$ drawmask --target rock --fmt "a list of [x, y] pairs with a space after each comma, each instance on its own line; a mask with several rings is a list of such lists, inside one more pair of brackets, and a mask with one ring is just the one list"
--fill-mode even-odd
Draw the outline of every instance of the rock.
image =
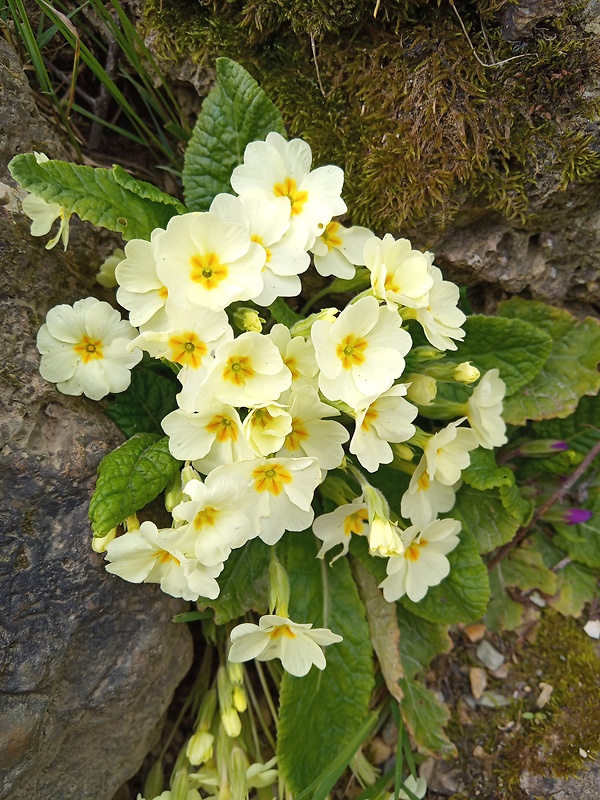
[[600, 795], [600, 763], [592, 762], [575, 776], [571, 778], [554, 778], [543, 775], [534, 775], [528, 772], [523, 773], [520, 779], [520, 786], [531, 800], [541, 797], [556, 798], [556, 800], [596, 800]]
[[15, 153], [36, 149], [58, 157], [64, 150], [38, 114], [21, 67], [5, 41], [0, 38], [0, 179], [4, 184], [4, 203], [0, 208], [0, 320], [0, 478], [3, 500], [0, 514], [0, 799], [5, 800], [107, 800], [137, 769], [154, 742], [159, 721], [191, 660], [191, 639], [185, 626], [170, 622], [183, 605], [151, 586], [134, 586], [105, 573], [101, 556], [91, 551], [87, 508], [100, 458], [123, 439], [114, 425], [91, 400], [63, 396], [39, 376], [35, 337], [48, 309], [59, 302], [71, 302], [97, 289], [92, 280], [107, 244], [116, 245], [112, 236], [96, 234], [87, 226], [74, 226], [70, 251], [45, 250], [42, 242], [29, 236], [29, 221], [18, 211], [14, 193], [8, 186], [6, 163]]

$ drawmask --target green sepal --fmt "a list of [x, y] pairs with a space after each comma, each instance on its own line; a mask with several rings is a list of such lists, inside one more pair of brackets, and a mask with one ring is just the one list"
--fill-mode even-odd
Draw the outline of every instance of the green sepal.
[[[34, 154], [21, 154], [13, 158], [9, 165], [11, 175], [23, 188], [48, 202], [60, 205], [70, 214], [75, 213], [83, 220], [120, 233], [126, 241], [136, 238], [149, 240], [153, 229], [166, 227], [170, 218], [179, 212], [174, 204], [142, 196], [131, 189], [132, 183], [151, 186], [131, 179], [128, 183], [123, 176], [125, 172], [120, 168], [109, 169], [84, 166], [56, 160], [38, 163]], [[129, 185], [120, 185], [115, 176], [115, 169], [120, 181]], [[164, 194], [157, 189], [155, 196]], [[143, 190], [150, 194], [150, 190]]]
[[480, 556], [474, 534], [467, 530], [461, 530], [459, 544], [448, 556], [450, 564], [450, 573], [439, 585], [430, 587], [425, 597], [418, 604], [405, 597], [401, 599], [402, 605], [416, 615], [433, 622], [451, 624], [461, 622], [468, 623], [478, 621], [485, 612], [490, 594], [487, 570]]
[[373, 656], [364, 609], [352, 577], [347, 559], [339, 559], [330, 568], [325, 561], [316, 559], [317, 542], [309, 532], [287, 534], [280, 548], [291, 582], [290, 616], [296, 622], [310, 622], [316, 627], [327, 627], [344, 637], [342, 642], [331, 645], [325, 649], [327, 667], [321, 672], [314, 666], [303, 679], [285, 673], [281, 684], [278, 738], [278, 762], [283, 778], [295, 796], [309, 785], [352, 739], [358, 727], [367, 715], [373, 683]]
[[463, 327], [466, 334], [464, 342], [458, 342], [456, 351], [448, 355], [455, 363], [470, 361], [483, 372], [495, 368], [499, 369], [500, 376], [506, 385], [506, 395], [510, 396], [531, 381], [540, 372], [552, 349], [552, 339], [545, 331], [537, 328], [520, 318], [516, 319], [478, 315], [468, 317]]
[[144, 432], [131, 438], [115, 450], [103, 458], [98, 467], [98, 478], [89, 508], [89, 515], [94, 536], [104, 536], [113, 528], [144, 507], [161, 493], [179, 469], [181, 462], [173, 457], [168, 450], [168, 438]]
[[232, 193], [230, 179], [234, 168], [243, 162], [244, 150], [249, 143], [265, 139], [269, 132], [277, 132], [285, 137], [285, 129], [280, 115], [276, 107], [247, 71], [238, 63], [227, 58], [219, 58], [216, 62], [216, 85], [205, 99], [186, 151], [182, 176], [186, 204], [190, 211], [207, 211], [216, 195], [223, 192]]

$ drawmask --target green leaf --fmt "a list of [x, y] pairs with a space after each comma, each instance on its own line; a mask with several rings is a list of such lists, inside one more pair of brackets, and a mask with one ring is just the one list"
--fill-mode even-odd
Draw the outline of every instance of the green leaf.
[[428, 621], [415, 615], [398, 603], [396, 607], [397, 617], [401, 635], [400, 642], [400, 653], [402, 665], [407, 678], [414, 678], [418, 673], [422, 673], [436, 655], [450, 651], [452, 647], [452, 642], [448, 633], [448, 626]]
[[287, 554], [285, 560], [291, 583], [291, 618], [299, 622], [311, 622], [315, 626], [325, 626], [344, 637], [343, 641], [326, 648], [327, 668], [322, 672], [313, 667], [306, 677], [297, 678], [285, 672], [281, 685], [278, 737], [278, 762], [283, 777], [294, 795], [306, 788], [336, 757], [351, 740], [367, 713], [373, 684], [372, 652], [365, 612], [352, 577], [347, 559], [339, 559], [329, 568], [326, 562], [315, 558], [317, 547], [313, 535], [305, 532], [287, 534], [282, 544]]
[[458, 348], [451, 356], [452, 360], [458, 362], [471, 361], [482, 371], [498, 368], [502, 379], [507, 385], [506, 395], [510, 396], [528, 383], [540, 372], [552, 349], [552, 339], [545, 331], [537, 328], [520, 318], [513, 319], [476, 315], [467, 317], [464, 327], [466, 335], [464, 341], [458, 343]]
[[571, 559], [594, 569], [600, 568], [600, 497], [596, 499], [590, 509], [594, 514], [587, 522], [574, 525], [569, 525], [562, 523], [554, 523], [554, 527], [560, 535], [560, 545], [564, 548]]
[[408, 678], [399, 681], [405, 698], [400, 706], [403, 719], [419, 751], [429, 755], [451, 757], [457, 754], [456, 748], [444, 733], [443, 729], [450, 717], [450, 712], [447, 706], [438, 700], [434, 693], [418, 682]]
[[290, 328], [303, 317], [292, 310], [282, 298], [277, 298], [269, 308], [270, 313], [276, 322], [283, 324], [287, 327]]
[[177, 213], [175, 206], [141, 197], [136, 193], [118, 183], [113, 170], [83, 166], [61, 161], [37, 162], [34, 154], [23, 154], [14, 157], [8, 166], [12, 176], [25, 189], [47, 201], [61, 205], [70, 213], [75, 213], [83, 220], [89, 221], [96, 225], [121, 233], [127, 241], [134, 238], [149, 239], [154, 228], [164, 228], [171, 217]]
[[94, 536], [104, 536], [113, 528], [141, 509], [160, 494], [178, 470], [181, 463], [171, 455], [168, 449], [168, 439], [154, 434], [144, 433], [133, 437], [102, 459], [98, 468], [98, 480], [90, 503], [89, 514]]
[[161, 422], [166, 415], [177, 408], [176, 396], [181, 387], [178, 383], [152, 370], [144, 369], [133, 369], [131, 383], [128, 389], [117, 395], [115, 400], [106, 408], [107, 415], [113, 419], [125, 435], [130, 437], [137, 433], [144, 432], [162, 434]]
[[528, 420], [537, 420], [555, 417], [565, 418], [574, 411], [580, 398], [584, 395], [595, 395], [600, 388], [600, 375], [596, 369], [600, 358], [600, 322], [592, 318], [578, 320], [566, 311], [537, 302], [514, 298], [500, 304], [499, 313], [503, 317], [527, 320], [539, 330], [547, 333], [553, 340], [552, 351], [540, 372], [517, 394], [505, 399], [503, 415], [507, 422], [520, 426]]
[[416, 604], [404, 596], [401, 601], [403, 606], [415, 614], [431, 622], [442, 623], [474, 622], [479, 620], [485, 612], [489, 596], [489, 586], [487, 570], [479, 554], [475, 537], [469, 530], [462, 530], [460, 534], [460, 543], [448, 556], [450, 563], [450, 574], [437, 586], [431, 587], [422, 601]]
[[517, 520], [521, 526], [528, 523], [533, 513], [533, 507], [532, 503], [524, 498], [515, 482], [515, 484], [508, 486], [501, 486], [498, 491], [505, 510]]
[[120, 186], [144, 199], [150, 200], [154, 202], [174, 206], [177, 214], [181, 214], [186, 213], [187, 209], [178, 199], [160, 190], [155, 186], [147, 182], [138, 180], [132, 177], [128, 172], [118, 165], [113, 165], [112, 171], [115, 180]]
[[515, 481], [514, 473], [507, 467], [501, 467], [496, 464], [494, 451], [481, 448], [478, 448], [470, 453], [471, 459], [470, 464], [462, 473], [462, 478], [467, 485], [481, 491], [494, 488], [513, 485]]
[[600, 402], [597, 397], [583, 396], [580, 400], [574, 413], [563, 419], [551, 419], [533, 423], [532, 428], [537, 438], [550, 438], [568, 441], [571, 449], [584, 456], [588, 453], [600, 438]]
[[221, 592], [216, 600], [199, 600], [202, 607], [211, 606], [215, 611], [215, 624], [221, 625], [239, 617], [252, 609], [265, 614], [268, 602], [270, 548], [259, 539], [252, 539], [241, 548], [232, 551], [218, 580]]
[[285, 130], [278, 110], [252, 77], [241, 65], [227, 58], [219, 58], [216, 62], [217, 84], [205, 99], [185, 155], [183, 178], [186, 204], [191, 211], [207, 211], [216, 195], [222, 192], [231, 193], [230, 178], [234, 168], [243, 162], [244, 150], [249, 143], [258, 140], [264, 140], [269, 132], [276, 131], [285, 137]]
[[524, 608], [523, 604], [516, 601], [507, 593], [501, 563], [490, 571], [489, 576], [491, 594], [484, 620], [486, 627], [493, 632], [499, 632], [505, 630], [513, 630], [521, 624], [523, 618]]
[[580, 564], [573, 562], [560, 569], [556, 574], [557, 580], [557, 592], [548, 602], [551, 607], [565, 616], [569, 616], [577, 618], [581, 616], [584, 606], [597, 596], [598, 584], [597, 574]]
[[404, 676], [399, 652], [400, 634], [396, 612], [395, 605], [385, 600], [376, 580], [372, 574], [363, 565], [359, 559], [354, 559], [352, 563], [352, 569], [358, 588], [361, 599], [365, 607], [370, 636], [386, 686], [391, 694], [399, 703], [402, 699], [402, 695], [397, 681]]

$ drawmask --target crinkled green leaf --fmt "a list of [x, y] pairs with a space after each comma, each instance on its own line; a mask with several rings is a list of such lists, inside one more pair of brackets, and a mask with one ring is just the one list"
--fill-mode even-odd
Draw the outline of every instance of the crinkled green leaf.
[[462, 472], [462, 478], [466, 484], [478, 490], [482, 491], [498, 487], [513, 485], [515, 481], [514, 474], [508, 467], [503, 467], [496, 464], [494, 451], [482, 448], [478, 448], [470, 453], [471, 459], [470, 465]]
[[94, 536], [104, 536], [114, 527], [141, 509], [160, 494], [179, 469], [181, 462], [173, 457], [168, 450], [168, 438], [149, 433], [143, 433], [133, 437], [102, 459], [98, 467], [98, 477], [94, 493], [90, 502], [89, 513]]
[[499, 564], [490, 571], [489, 578], [491, 594], [484, 620], [486, 627], [493, 632], [499, 632], [505, 630], [513, 630], [521, 624], [523, 618], [524, 608], [523, 604], [516, 601], [507, 593], [503, 570], [498, 568], [503, 564]]
[[510, 396], [528, 383], [540, 372], [552, 349], [552, 339], [544, 330], [536, 328], [523, 319], [475, 315], [467, 318], [464, 327], [466, 335], [464, 341], [458, 343], [458, 349], [450, 355], [452, 360], [458, 362], [470, 361], [482, 371], [498, 368], [502, 379], [506, 384], [506, 395]]
[[456, 747], [448, 738], [443, 730], [450, 717], [450, 712], [447, 706], [439, 700], [433, 692], [415, 680], [408, 678], [403, 678], [400, 683], [405, 698], [400, 706], [403, 719], [419, 751], [429, 755], [450, 757], [456, 755]]
[[178, 199], [160, 190], [153, 184], [133, 178], [128, 172], [118, 165], [113, 165], [112, 172], [115, 180], [119, 185], [143, 198], [159, 203], [174, 206], [177, 214], [181, 214], [186, 213], [187, 209]]
[[452, 647], [452, 642], [448, 633], [448, 626], [428, 621], [415, 615], [398, 603], [396, 607], [397, 618], [400, 629], [400, 655], [406, 678], [414, 678], [418, 673], [422, 673], [436, 655], [450, 651]]
[[533, 423], [532, 428], [538, 438], [548, 438], [567, 441], [571, 449], [584, 456], [588, 453], [600, 438], [600, 400], [595, 396], [584, 396], [580, 399], [575, 412], [563, 419], [551, 419]]
[[127, 241], [134, 238], [149, 239], [154, 228], [164, 228], [171, 217], [178, 212], [174, 205], [144, 197], [117, 182], [114, 170], [84, 166], [56, 160], [38, 163], [33, 154], [21, 154], [12, 159], [9, 168], [13, 177], [23, 188], [50, 203], [56, 203], [62, 206], [70, 213], [75, 213], [83, 220], [89, 221], [96, 225], [121, 233]]
[[396, 614], [395, 604], [389, 603], [384, 599], [382, 592], [378, 587], [378, 582], [358, 558], [352, 561], [352, 569], [358, 588], [361, 599], [365, 607], [370, 636], [386, 686], [391, 695], [400, 702], [403, 698], [398, 684], [399, 679], [403, 677], [403, 672], [399, 649], [400, 637], [400, 631]]
[[569, 616], [577, 618], [581, 616], [584, 606], [595, 598], [598, 593], [598, 578], [597, 574], [579, 563], [573, 562], [561, 568], [556, 574], [557, 580], [557, 593], [548, 601], [550, 606], [565, 616]]
[[317, 547], [313, 536], [307, 532], [287, 534], [281, 548], [291, 582], [290, 616], [296, 622], [311, 622], [316, 627], [327, 627], [344, 637], [343, 641], [325, 648], [327, 667], [322, 673], [315, 667], [302, 679], [285, 673], [281, 685], [278, 736], [278, 764], [283, 777], [294, 795], [309, 785], [338, 754], [350, 740], [367, 713], [373, 684], [373, 656], [365, 614], [347, 559], [339, 559], [330, 568], [326, 562], [315, 558]]
[[254, 610], [260, 613], [266, 613], [268, 598], [270, 548], [259, 539], [252, 539], [241, 548], [233, 550], [225, 563], [224, 569], [218, 579], [220, 590], [219, 596], [216, 600], [201, 599], [199, 603], [202, 607], [211, 606], [215, 611], [215, 623], [220, 625], [244, 615], [248, 610]]
[[416, 604], [404, 596], [401, 601], [405, 608], [417, 615], [432, 622], [441, 623], [474, 622], [479, 620], [485, 612], [489, 596], [489, 586], [487, 570], [479, 554], [474, 534], [469, 529], [463, 529], [460, 534], [460, 543], [448, 556], [450, 563], [450, 573], [440, 584], [429, 589], [424, 599]]
[[578, 320], [566, 311], [543, 303], [514, 298], [499, 305], [499, 314], [506, 318], [526, 320], [539, 330], [545, 332], [552, 337], [553, 345], [550, 355], [539, 373], [517, 393], [505, 399], [503, 415], [507, 422], [520, 426], [528, 420], [537, 420], [555, 417], [565, 418], [574, 411], [580, 398], [584, 395], [595, 395], [600, 388], [600, 374], [596, 368], [600, 359], [600, 322], [592, 318]]
[[531, 518], [533, 511], [532, 503], [523, 497], [519, 488], [516, 483], [508, 486], [501, 486], [498, 491], [505, 510], [519, 520], [521, 526], [528, 523]]
[[452, 510], [452, 516], [462, 522], [464, 530], [469, 531], [474, 537], [480, 553], [486, 553], [500, 546], [513, 539], [521, 524], [521, 518], [515, 515], [505, 508], [498, 489], [492, 489], [485, 491], [479, 491], [467, 485], [463, 485], [457, 493], [455, 505]]
[[234, 168], [243, 162], [244, 149], [251, 142], [265, 139], [269, 132], [276, 131], [285, 137], [285, 131], [281, 117], [276, 107], [247, 71], [237, 63], [227, 58], [219, 58], [216, 62], [217, 84], [205, 99], [186, 152], [182, 178], [187, 208], [193, 211], [207, 211], [216, 195], [222, 192], [232, 193], [230, 178]]
[[166, 415], [177, 408], [176, 395], [181, 388], [178, 383], [158, 373], [145, 369], [133, 369], [131, 383], [128, 389], [117, 395], [115, 400], [107, 407], [106, 412], [116, 423], [126, 436], [132, 436], [137, 433], [144, 432], [162, 434], [161, 422]]

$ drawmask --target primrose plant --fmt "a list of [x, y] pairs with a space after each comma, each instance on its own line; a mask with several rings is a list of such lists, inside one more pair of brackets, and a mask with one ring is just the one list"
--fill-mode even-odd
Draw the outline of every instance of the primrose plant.
[[[285, 674], [272, 669], [281, 694], [276, 752], [282, 779], [291, 792], [301, 792], [346, 747], [357, 750], [356, 726], [366, 717], [373, 687], [373, 647], [391, 694], [397, 698], [407, 727], [421, 745], [415, 721], [424, 702], [430, 713], [437, 702], [408, 668], [394, 672], [385, 651], [397, 647], [397, 639], [383, 644], [372, 615], [385, 620], [409, 642], [422, 621], [436, 641], [432, 654], [445, 648], [445, 623], [482, 617], [489, 595], [487, 573], [463, 503], [457, 516], [450, 515], [465, 478], [494, 473], [492, 450], [507, 442], [502, 414], [506, 385], [492, 359], [463, 358], [481, 344], [472, 342], [456, 285], [444, 279], [431, 253], [415, 250], [407, 239], [342, 224], [344, 172], [338, 166], [313, 167], [310, 147], [303, 139], [287, 139], [277, 110], [247, 73], [233, 61], [218, 60], [218, 85], [206, 100], [187, 152], [183, 174], [185, 205], [116, 167], [106, 171], [51, 160], [40, 154], [19, 155], [11, 163], [12, 174], [31, 195], [23, 202], [35, 235], [44, 235], [58, 219], [61, 228], [50, 244], [67, 243], [71, 214], [122, 233], [128, 243], [101, 268], [100, 283], [117, 287], [116, 300], [127, 320], [110, 304], [91, 297], [51, 308], [37, 338], [41, 374], [62, 392], [98, 400], [119, 393], [105, 407], [129, 439], [102, 461], [90, 511], [96, 552], [105, 554], [107, 572], [133, 583], [158, 583], [165, 593], [197, 604], [200, 618], [214, 621], [221, 662], [215, 688], [200, 703], [184, 766], [172, 780], [195, 798], [236, 782], [241, 797], [278, 780], [272, 762], [245, 763], [241, 718], [246, 706], [240, 662], [280, 660]], [[319, 735], [300, 765], [293, 754], [308, 720], [315, 729], [333, 712], [340, 731]], [[166, 516], [136, 516], [164, 490]], [[310, 314], [310, 307], [328, 292], [336, 303]], [[414, 773], [405, 788], [414, 797]]]

